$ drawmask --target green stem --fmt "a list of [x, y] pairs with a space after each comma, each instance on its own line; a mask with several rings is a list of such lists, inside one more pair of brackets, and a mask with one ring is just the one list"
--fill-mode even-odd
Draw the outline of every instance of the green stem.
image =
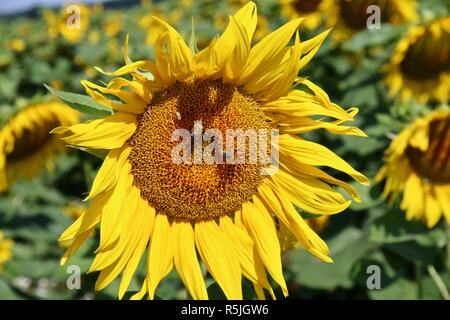
[[433, 265], [429, 265], [427, 268], [428, 272], [432, 278], [440, 292], [444, 300], [450, 300], [450, 296], [449, 292], [444, 283], [442, 279], [438, 273]]
[[423, 297], [423, 291], [422, 274], [422, 270], [421, 266], [417, 263], [415, 265], [415, 273], [417, 285], [417, 299], [421, 300]]

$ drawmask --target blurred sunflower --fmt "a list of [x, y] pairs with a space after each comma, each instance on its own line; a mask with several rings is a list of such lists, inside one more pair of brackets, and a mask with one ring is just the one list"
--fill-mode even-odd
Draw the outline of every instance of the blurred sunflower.
[[4, 239], [4, 236], [2, 231], [0, 229], [0, 271], [4, 270], [3, 269], [3, 266], [6, 261], [10, 260], [12, 256], [12, 252], [11, 250], [14, 243], [13, 240], [9, 239]]
[[450, 222], [450, 111], [439, 110], [417, 120], [411, 125], [400, 133], [392, 142], [386, 153], [386, 163], [380, 170], [376, 178], [378, 182], [387, 179], [382, 196], [388, 199], [392, 203], [402, 191], [403, 197], [401, 204], [401, 209], [406, 211], [406, 217], [409, 221], [414, 218], [423, 221], [430, 228], [437, 224], [443, 213], [448, 223]]
[[[352, 121], [357, 111], [354, 107], [346, 111], [330, 101], [326, 93], [310, 81], [298, 76], [299, 70], [308, 63], [319, 49], [328, 32], [323, 33], [309, 40], [300, 43], [298, 29], [303, 19], [296, 19], [279, 28], [251, 48], [251, 40], [257, 24], [256, 5], [250, 2], [235, 14], [221, 36], [200, 52], [193, 53], [176, 30], [165, 22], [155, 18], [164, 30], [158, 37], [155, 46], [156, 61], [139, 61], [131, 63], [127, 58], [128, 42], [125, 43], [125, 66], [107, 75], [116, 76], [106, 87], [82, 80], [88, 94], [100, 103], [116, 111], [113, 115], [70, 127], [59, 127], [52, 131], [69, 144], [110, 151], [96, 177], [86, 200], [93, 199], [90, 208], [61, 235], [60, 241], [75, 239], [63, 258], [62, 263], [82, 244], [96, 225], [100, 223], [100, 243], [90, 271], [101, 271], [95, 289], [103, 289], [123, 271], [118, 297], [122, 298], [147, 246], [147, 274], [141, 290], [132, 298], [141, 298], [147, 294], [152, 299], [159, 282], [175, 267], [191, 296], [196, 299], [209, 298], [197, 256], [197, 251], [209, 272], [229, 299], [242, 299], [241, 275], [253, 282], [258, 298], [264, 298], [264, 289], [274, 295], [266, 275], [266, 270], [287, 296], [287, 287], [282, 273], [281, 250], [276, 223], [289, 229], [303, 247], [324, 261], [332, 262], [327, 245], [309, 226], [297, 212], [295, 206], [310, 212], [324, 215], [335, 214], [347, 208], [351, 202], [330, 185], [340, 186], [359, 202], [356, 190], [348, 184], [331, 176], [317, 166], [331, 167], [346, 173], [360, 183], [367, 184], [367, 179], [326, 147], [300, 138], [296, 134], [322, 128], [334, 133], [365, 136], [359, 128], [342, 126], [343, 122]], [[280, 169], [275, 175], [261, 175], [261, 164], [176, 164], [171, 157], [176, 143], [171, 136], [177, 128], [191, 129], [198, 118], [209, 128], [217, 128], [223, 134], [227, 129], [250, 128], [256, 130], [279, 129]], [[334, 121], [316, 120], [317, 115], [326, 116]], [[110, 100], [111, 95], [119, 98], [122, 103]], [[295, 83], [306, 91], [293, 89]], [[125, 79], [122, 75], [130, 75], [132, 80]]]
[[317, 28], [320, 24], [322, 19], [322, 14], [323, 12], [321, 8], [323, 4], [324, 0], [278, 0], [282, 8], [282, 14], [287, 17], [291, 19], [301, 17], [305, 18], [303, 25], [308, 29], [313, 29]]
[[[86, 206], [77, 202], [73, 201], [72, 200], [67, 206], [62, 209], [62, 212], [69, 217], [74, 221], [80, 217], [84, 214], [86, 210]], [[72, 244], [74, 240], [72, 238], [71, 240], [65, 241], [59, 241], [58, 244], [63, 248], [69, 248]], [[95, 234], [95, 230], [92, 230], [92, 235]]]
[[164, 30], [160, 23], [159, 23], [154, 19], [153, 18], [154, 16], [162, 19], [162, 12], [161, 10], [157, 8], [153, 8], [152, 13], [144, 16], [139, 19], [138, 24], [141, 29], [147, 32], [145, 43], [152, 46], [154, 45], [157, 39], [159, 34], [164, 31]]
[[[295, 248], [299, 244], [296, 237], [284, 224], [280, 224], [278, 220], [275, 217], [275, 221], [279, 242], [280, 242], [281, 250], [283, 253], [287, 251]], [[319, 235], [325, 228], [328, 225], [330, 217], [329, 215], [325, 215], [315, 218], [310, 218], [305, 220], [311, 229]]]
[[11, 39], [8, 43], [9, 48], [16, 52], [21, 52], [26, 49], [26, 44], [22, 39], [18, 38], [13, 38], [15, 39]]
[[63, 7], [58, 15], [56, 12], [49, 10], [43, 10], [43, 16], [48, 26], [48, 30], [49, 34], [52, 38], [56, 38], [60, 33], [69, 43], [78, 43], [83, 37], [89, 24], [89, 17], [90, 13], [89, 8], [81, 4], [71, 4]]
[[114, 37], [122, 30], [123, 26], [123, 19], [122, 15], [118, 12], [110, 13], [103, 23], [103, 30], [106, 35], [111, 38]]
[[375, 5], [380, 8], [380, 18], [382, 23], [400, 24], [416, 20], [418, 16], [416, 6], [416, 0], [323, 0], [320, 7], [326, 16], [326, 25], [333, 28], [334, 33], [333, 38], [337, 41], [343, 41], [350, 38], [354, 34], [367, 28], [367, 20], [371, 13], [367, 12], [368, 6]]
[[31, 179], [34, 176], [43, 168], [52, 169], [53, 165], [53, 158], [56, 153], [64, 149], [64, 144], [48, 133], [53, 129], [62, 125], [71, 125], [78, 122], [79, 114], [72, 109], [59, 102], [48, 102], [44, 103], [34, 104], [22, 109], [11, 118], [7, 122], [0, 130], [0, 191], [5, 191], [11, 183], [22, 177]]
[[407, 100], [413, 98], [420, 102], [426, 103], [427, 101], [448, 102], [450, 97], [450, 17], [445, 17], [430, 22], [425, 25], [413, 27], [403, 39], [398, 44], [393, 54], [390, 62], [385, 66], [384, 70], [386, 74], [385, 81], [390, 90], [391, 95], [400, 94], [401, 100]]

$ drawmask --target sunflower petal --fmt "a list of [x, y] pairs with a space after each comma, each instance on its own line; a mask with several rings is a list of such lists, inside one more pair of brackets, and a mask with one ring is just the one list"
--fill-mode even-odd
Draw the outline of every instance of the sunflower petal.
[[175, 249], [174, 260], [175, 266], [180, 277], [193, 299], [200, 300], [208, 299], [208, 296], [205, 284], [197, 257], [195, 247], [194, 232], [190, 223], [183, 222], [177, 223], [172, 223], [172, 230], [174, 237], [174, 245]]
[[242, 293], [241, 274], [239, 261], [228, 240], [223, 232], [218, 226], [215, 221], [210, 221], [206, 222], [200, 222], [195, 224], [195, 239], [196, 245], [202, 259], [208, 270], [224, 292], [225, 296], [229, 299], [242, 299]]
[[149, 250], [147, 263], [148, 265], [148, 274], [147, 278], [149, 295], [149, 299], [154, 299], [155, 290], [162, 279], [172, 270], [175, 244], [172, 238], [171, 228], [166, 215], [157, 214], [155, 220], [155, 225], [153, 231]]

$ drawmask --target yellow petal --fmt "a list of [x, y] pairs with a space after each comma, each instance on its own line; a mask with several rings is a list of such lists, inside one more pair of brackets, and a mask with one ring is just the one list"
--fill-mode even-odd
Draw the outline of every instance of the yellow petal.
[[247, 63], [241, 75], [237, 84], [242, 85], [246, 85], [257, 80], [256, 74], [265, 72], [268, 70], [268, 66], [273, 65], [275, 61], [279, 61], [280, 57], [285, 55], [286, 47], [296, 30], [297, 30], [303, 19], [299, 18], [291, 21], [281, 27], [268, 35], [253, 47], [250, 52]]
[[128, 158], [129, 153], [131, 152], [131, 148], [126, 145], [122, 148], [116, 149], [111, 150], [108, 154], [98, 172], [95, 178], [89, 194], [84, 200], [85, 201], [89, 200], [101, 193], [112, 188], [117, 182], [118, 178], [118, 172], [123, 166], [125, 162]]
[[225, 295], [229, 299], [242, 299], [242, 293], [241, 274], [239, 261], [233, 248], [230, 246], [229, 241], [222, 231], [218, 226], [215, 221], [210, 221], [206, 222], [200, 222], [195, 224], [195, 240], [197, 248], [204, 263], [212, 276], [222, 289]]
[[137, 230], [133, 240], [128, 244], [128, 248], [131, 250], [126, 254], [131, 256], [130, 257], [123, 272], [123, 275], [120, 283], [119, 292], [119, 299], [122, 299], [132, 279], [134, 273], [137, 268], [146, 247], [149, 241], [153, 227], [155, 215], [155, 211], [154, 208], [150, 207], [146, 201], [140, 199], [140, 204], [134, 219], [132, 221], [133, 225], [128, 228], [130, 233], [133, 230]]
[[174, 248], [175, 246], [169, 222], [166, 215], [157, 214], [155, 220], [155, 224], [152, 235], [149, 250], [147, 263], [148, 271], [148, 276], [147, 280], [148, 284], [149, 298], [154, 300], [154, 295], [157, 287], [161, 280], [172, 270], [173, 266]]
[[255, 249], [255, 245], [251, 237], [242, 229], [234, 225], [229, 216], [225, 216], [220, 219], [220, 227], [224, 233], [232, 242], [241, 263], [241, 267], [245, 276], [251, 281], [261, 287], [270, 290], [272, 289], [267, 279], [264, 267], [264, 265], [261, 260]]
[[346, 173], [360, 183], [367, 185], [369, 182], [365, 176], [354, 169], [347, 163], [327, 148], [319, 144], [301, 139], [300, 137], [296, 137], [289, 135], [280, 135], [280, 153], [286, 152], [286, 153], [296, 157], [301, 162], [309, 165], [318, 166], [327, 166]]
[[[156, 63], [159, 70], [165, 67], [167, 68], [167, 73], [171, 80], [171, 81], [180, 80], [184, 80], [192, 74], [195, 70], [195, 62], [191, 51], [177, 31], [168, 24], [159, 18], [153, 17], [156, 21], [162, 25], [167, 31], [161, 35], [156, 44], [160, 48], [154, 52], [156, 52]], [[166, 41], [168, 45], [168, 53], [164, 55], [162, 48]]]
[[253, 200], [253, 204], [248, 202], [242, 205], [242, 220], [249, 234], [253, 240], [260, 257], [273, 279], [280, 285], [285, 296], [288, 294], [287, 289], [282, 270], [281, 255], [281, 250], [274, 222], [266, 208], [258, 198], [254, 197]]
[[259, 195], [264, 202], [288, 228], [296, 237], [304, 248], [319, 258], [326, 262], [332, 262], [329, 250], [325, 242], [314, 232], [297, 212], [292, 204], [282, 197], [277, 195], [272, 189], [272, 187], [266, 184], [262, 184], [259, 188]]
[[91, 229], [100, 222], [100, 219], [103, 208], [109, 199], [112, 193], [111, 190], [97, 196], [93, 199], [91, 204], [89, 208], [68, 228], [62, 233], [58, 240], [58, 241], [62, 242], [70, 240], [74, 238], [78, 235], [86, 231]]
[[52, 134], [56, 134], [65, 142], [72, 145], [95, 149], [102, 149], [109, 150], [119, 148], [121, 148], [134, 132], [136, 128], [136, 115], [119, 112], [115, 114], [102, 119], [98, 119], [75, 125], [68, 127], [59, 127], [51, 131]]
[[180, 277], [193, 299], [200, 300], [204, 300], [208, 299], [208, 296], [204, 280], [202, 274], [199, 262], [198, 263], [195, 247], [194, 232], [190, 223], [184, 222], [174, 223], [172, 225], [172, 232], [174, 236], [174, 248], [175, 246], [174, 260], [175, 266]]

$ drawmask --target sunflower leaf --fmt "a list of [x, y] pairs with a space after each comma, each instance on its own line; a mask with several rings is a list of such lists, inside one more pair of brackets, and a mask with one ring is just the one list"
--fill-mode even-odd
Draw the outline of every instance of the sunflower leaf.
[[57, 90], [45, 84], [44, 83], [45, 88], [62, 100], [65, 103], [72, 108], [81, 112], [87, 114], [94, 116], [107, 116], [112, 114], [112, 110], [96, 102], [90, 97], [86, 95], [79, 94], [67, 92]]

